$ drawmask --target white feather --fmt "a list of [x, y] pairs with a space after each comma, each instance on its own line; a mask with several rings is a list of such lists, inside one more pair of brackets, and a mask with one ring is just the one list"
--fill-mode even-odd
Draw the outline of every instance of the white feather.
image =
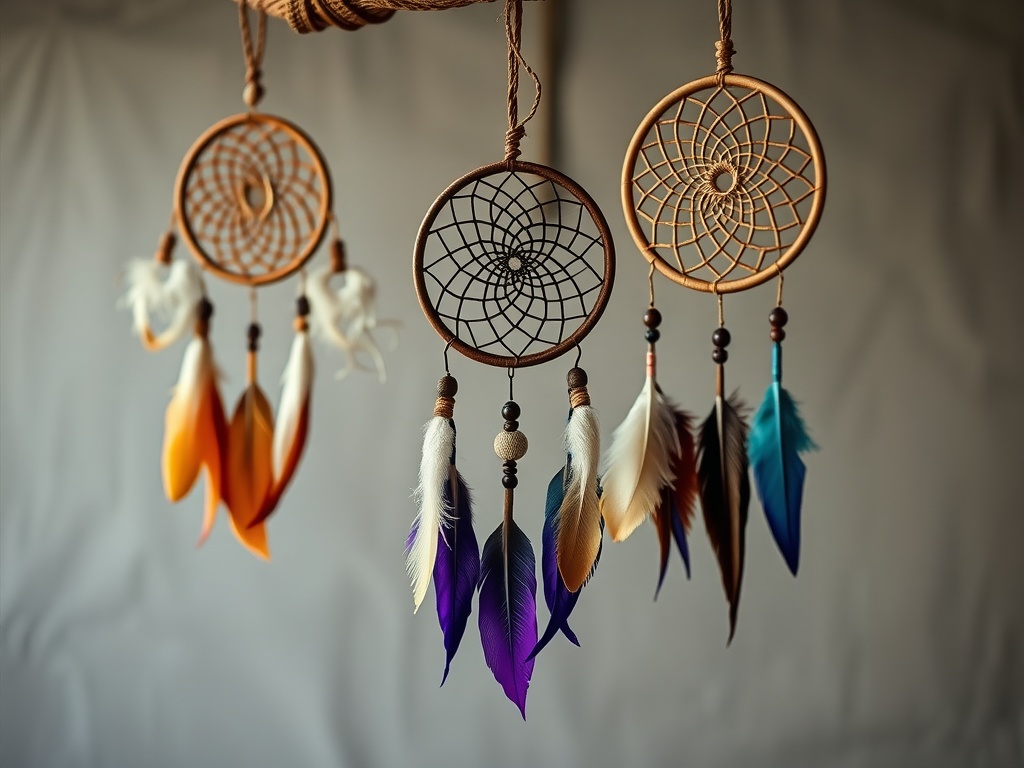
[[346, 366], [338, 372], [337, 377], [342, 379], [354, 370], [373, 370], [358, 359], [358, 353], [363, 352], [370, 356], [382, 384], [386, 379], [386, 366], [373, 332], [380, 327], [392, 330], [393, 340], [398, 337], [394, 330], [398, 321], [378, 320], [376, 313], [376, 286], [368, 274], [357, 267], [350, 267], [342, 273], [343, 283], [336, 293], [330, 289], [329, 283], [334, 273], [328, 266], [311, 275], [307, 285], [307, 294], [311, 308], [311, 327], [315, 333], [346, 352]]
[[[199, 269], [192, 261], [181, 259], [174, 262], [168, 270], [156, 260], [135, 259], [127, 265], [124, 276], [129, 287], [119, 303], [132, 311], [134, 329], [148, 349], [161, 349], [174, 343], [188, 332], [194, 323], [197, 307], [204, 294], [204, 287]], [[159, 334], [153, 334], [151, 322], [153, 315], [168, 319], [167, 327]], [[161, 278], [166, 270], [166, 279]]]
[[558, 514], [560, 535], [563, 527], [572, 525], [571, 552], [562, 546], [565, 542], [559, 535], [558, 563], [567, 587], [572, 592], [577, 591], [589, 577], [599, 552], [601, 539], [599, 499], [597, 493], [597, 479], [600, 450], [600, 428], [596, 410], [590, 406], [583, 405], [573, 409], [563, 436], [564, 447], [570, 458], [564, 498]]
[[282, 379], [283, 383], [282, 392], [273, 440], [273, 470], [275, 482], [279, 481], [298, 431], [302, 412], [310, 393], [314, 371], [314, 361], [307, 333], [300, 332], [295, 335], [289, 358]]
[[663, 397], [657, 390], [653, 376], [649, 375], [639, 396], [622, 423], [614, 432], [610, 448], [605, 459], [605, 470], [602, 481], [603, 490], [601, 508], [610, 534], [615, 541], [625, 540], [654, 510], [659, 502], [661, 489], [674, 481], [671, 457], [679, 453], [678, 436], [673, 413]]
[[419, 509], [415, 522], [416, 536], [407, 554], [407, 568], [411, 581], [414, 599], [414, 614], [418, 609], [426, 595], [431, 577], [437, 550], [439, 533], [442, 522], [450, 519], [452, 510], [446, 508], [442, 496], [442, 485], [449, 481], [451, 468], [450, 460], [456, 435], [448, 419], [435, 416], [426, 424], [419, 476], [419, 485], [415, 494]]

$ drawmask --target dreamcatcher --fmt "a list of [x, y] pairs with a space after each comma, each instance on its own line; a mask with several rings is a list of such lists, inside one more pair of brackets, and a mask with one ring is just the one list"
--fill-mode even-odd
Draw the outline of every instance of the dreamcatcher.
[[[649, 308], [643, 317], [648, 345], [646, 382], [636, 403], [614, 435], [603, 480], [602, 512], [614, 541], [623, 540], [647, 517], [655, 523], [660, 543], [659, 589], [674, 538], [689, 574], [689, 558], [686, 538], [698, 493], [707, 531], [717, 558], [730, 610], [730, 641], [734, 633], [743, 571], [749, 496], [748, 468], [752, 466], [755, 482], [774, 539], [794, 576], [798, 567], [801, 500], [805, 469], [800, 454], [813, 447], [790, 395], [782, 386], [782, 347], [788, 315], [782, 307], [783, 270], [801, 253], [821, 217], [826, 187], [824, 156], [812, 124], [793, 100], [768, 83], [732, 72], [731, 9], [729, 0], [719, 0], [720, 35], [716, 74], [688, 83], [661, 100], [640, 124], [626, 154], [622, 182], [622, 201], [629, 230], [651, 267]], [[654, 306], [654, 269], [677, 283], [718, 297], [718, 326], [712, 334], [712, 358], [717, 367], [715, 405], [700, 429], [695, 446], [690, 417], [667, 398], [657, 383], [655, 350], [662, 316]], [[724, 372], [731, 335], [724, 325], [723, 295], [756, 286], [777, 277], [777, 301], [769, 316], [772, 343], [772, 381], [749, 435], [744, 407], [736, 395], [726, 397]]]
[[[346, 353], [345, 373], [354, 369], [375, 369], [382, 381], [386, 372], [373, 330], [390, 324], [376, 320], [374, 283], [362, 270], [348, 267], [331, 206], [332, 189], [328, 168], [318, 148], [302, 130], [285, 119], [254, 111], [263, 94], [260, 66], [264, 50], [266, 19], [260, 12], [256, 40], [252, 39], [245, 3], [238, 4], [247, 81], [243, 95], [248, 111], [215, 124], [197, 140], [185, 157], [176, 182], [172, 220], [196, 260], [172, 259], [176, 238], [173, 230], [164, 234], [154, 259], [131, 262], [126, 273], [129, 288], [125, 297], [144, 347], [158, 351], [194, 329], [166, 416], [162, 464], [165, 493], [173, 503], [188, 494], [202, 469], [207, 479], [205, 510], [199, 544], [209, 536], [221, 501], [228, 508], [230, 524], [239, 541], [253, 553], [268, 559], [266, 520], [274, 512], [301, 459], [310, 424], [310, 399], [314, 363], [308, 336], [309, 327]], [[248, 329], [247, 385], [229, 420], [223, 408], [209, 335], [213, 306], [206, 293], [201, 268], [224, 280], [249, 286], [252, 316]], [[281, 398], [276, 417], [257, 379], [257, 357], [262, 330], [256, 314], [256, 288], [296, 274], [300, 276], [292, 349], [284, 372]], [[334, 230], [330, 264], [306, 278], [305, 266], [320, 244], [330, 223]], [[160, 334], [150, 326], [152, 314], [169, 318]], [[341, 275], [342, 286], [336, 291], [328, 285], [334, 275]]]
[[[566, 461], [549, 485], [543, 531], [542, 568], [544, 595], [550, 614], [547, 630], [538, 641], [535, 563], [531, 542], [512, 516], [518, 464], [527, 451], [527, 437], [519, 430], [521, 410], [512, 393], [517, 369], [550, 361], [577, 347], [598, 320], [609, 297], [614, 275], [614, 252], [608, 225], [593, 199], [573, 181], [552, 168], [519, 160], [519, 143], [540, 101], [540, 83], [520, 54], [522, 0], [506, 0], [505, 21], [508, 49], [508, 128], [503, 161], [474, 170], [451, 184], [437, 199], [424, 217], [414, 249], [414, 277], [419, 301], [430, 323], [445, 342], [445, 375], [439, 382], [433, 418], [426, 424], [418, 491], [418, 513], [405, 547], [416, 609], [423, 603], [432, 576], [446, 653], [445, 678], [461, 641], [479, 587], [479, 625], [485, 661], [508, 696], [523, 714], [536, 654], [559, 632], [578, 645], [567, 619], [599, 559], [603, 530], [598, 503], [599, 430], [587, 387], [587, 374], [576, 364], [567, 375], [570, 413], [564, 435]], [[456, 431], [453, 416], [457, 382], [450, 373], [447, 356], [450, 348], [479, 363], [508, 369], [509, 399], [501, 409], [504, 426], [494, 441], [494, 450], [503, 463], [504, 511], [502, 521], [480, 549], [473, 529], [470, 495], [456, 464]], [[537, 93], [528, 116], [519, 122], [517, 100], [520, 66], [531, 76]]]

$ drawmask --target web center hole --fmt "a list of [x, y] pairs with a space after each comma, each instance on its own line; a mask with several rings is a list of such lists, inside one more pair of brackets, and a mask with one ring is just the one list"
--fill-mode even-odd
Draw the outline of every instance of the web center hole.
[[251, 210], [256, 211], [262, 210], [265, 204], [265, 195], [262, 186], [248, 180], [244, 185], [243, 192], [245, 200]]
[[735, 183], [735, 177], [728, 171], [723, 170], [716, 173], [713, 178], [712, 182], [716, 190], [723, 193], [730, 191]]
[[508, 260], [507, 265], [508, 269], [513, 272], [517, 272], [523, 267], [523, 263], [521, 258], [517, 256], [511, 256]]

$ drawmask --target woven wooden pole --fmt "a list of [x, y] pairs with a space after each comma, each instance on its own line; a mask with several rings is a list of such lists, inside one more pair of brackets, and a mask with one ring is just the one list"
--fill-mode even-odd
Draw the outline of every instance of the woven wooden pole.
[[273, 17], [285, 20], [293, 30], [302, 34], [334, 27], [349, 30], [357, 30], [368, 24], [378, 24], [387, 21], [397, 10], [444, 10], [461, 7], [481, 2], [492, 2], [496, 0], [244, 0], [248, 5]]

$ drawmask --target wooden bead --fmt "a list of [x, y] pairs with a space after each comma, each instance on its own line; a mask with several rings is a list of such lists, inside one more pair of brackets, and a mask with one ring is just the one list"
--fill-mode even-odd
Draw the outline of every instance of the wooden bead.
[[715, 347], [726, 348], [731, 342], [731, 334], [724, 326], [716, 329], [715, 330], [712, 335], [712, 342]]
[[586, 387], [588, 383], [588, 377], [584, 369], [577, 367], [573, 367], [568, 373], [567, 378], [567, 382], [569, 389], [575, 389], [577, 388]]
[[652, 328], [648, 330], [645, 334], [645, 339], [651, 344], [655, 344], [660, 338], [660, 331]]
[[728, 351], [722, 347], [715, 347], [712, 352], [712, 359], [717, 364], [724, 364], [728, 359]]
[[197, 312], [199, 321], [206, 322], [212, 317], [214, 310], [212, 303], [204, 296], [199, 302]]
[[307, 331], [309, 326], [308, 322], [305, 317], [301, 316], [297, 316], [293, 322], [293, 328], [295, 332], [299, 333]]
[[783, 341], [786, 337], [786, 332], [780, 327], [772, 327], [770, 333], [770, 337], [773, 342], [779, 342]]
[[508, 401], [502, 408], [501, 414], [504, 419], [508, 421], [513, 421], [518, 419], [521, 413], [521, 410], [517, 403], [513, 401]]
[[643, 321], [645, 326], [652, 329], [658, 327], [662, 321], [661, 313], [655, 308], [651, 307], [644, 313]]
[[437, 386], [437, 393], [439, 397], [454, 398], [458, 390], [458, 384], [455, 378], [449, 375], [446, 375], [440, 379]]
[[517, 430], [509, 432], [502, 431], [495, 437], [494, 444], [494, 450], [498, 457], [504, 461], [517, 461], [522, 458], [526, 454], [528, 447], [528, 441], [525, 435], [521, 432]]
[[777, 306], [770, 311], [769, 318], [769, 322], [773, 327], [782, 328], [788, 323], [788, 314], [785, 309], [780, 306]]
[[304, 295], [300, 295], [296, 301], [296, 314], [300, 317], [307, 317], [310, 313], [310, 306], [308, 298]]
[[347, 270], [347, 259], [345, 245], [343, 241], [339, 239], [335, 239], [332, 243], [331, 248], [331, 269], [333, 273], [339, 273]]

